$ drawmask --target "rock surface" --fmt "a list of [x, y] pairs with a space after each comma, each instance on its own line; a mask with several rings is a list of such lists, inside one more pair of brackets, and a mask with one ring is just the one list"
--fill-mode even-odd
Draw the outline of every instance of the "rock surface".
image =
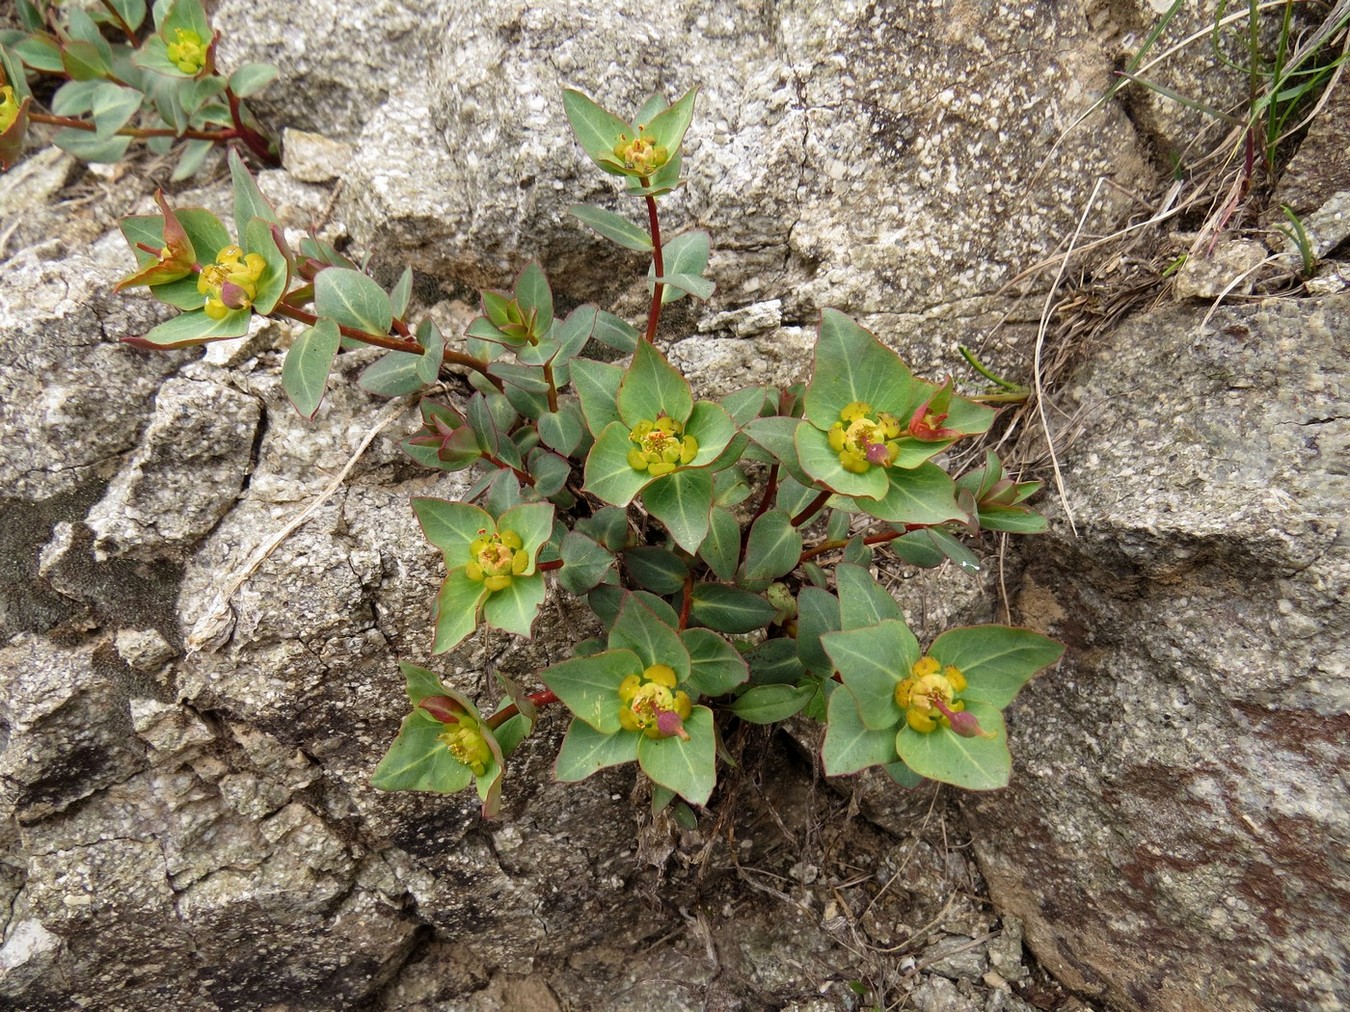
[[1331, 1008], [1350, 1002], [1344, 917], [1350, 898], [1350, 820], [1339, 785], [1350, 762], [1350, 612], [1350, 545], [1346, 544], [1350, 298], [1222, 308], [1203, 326], [1204, 309], [1179, 308], [1142, 317], [1120, 328], [1089, 362], [1075, 395], [1090, 421], [1061, 459], [1079, 538], [1060, 527], [1028, 564], [1020, 605], [1025, 616], [1070, 642], [1069, 661], [1028, 688], [1013, 710], [1016, 768], [1009, 791], [967, 802], [977, 851], [997, 904], [1025, 921], [1029, 945], [1060, 980], [1121, 1007], [1194, 1010]]
[[[1138, 320], [1097, 352], [1078, 384], [1091, 425], [1065, 460], [1080, 540], [1055, 533], [1023, 567], [1019, 609], [1072, 645], [1064, 667], [1033, 686], [1014, 716], [1019, 779], [1005, 795], [965, 802], [968, 830], [947, 795], [900, 793], [870, 777], [826, 789], [800, 751], [751, 731], [729, 743], [742, 762], [695, 833], [651, 817], [630, 769], [567, 786], [551, 782], [557, 715], [524, 748], [498, 823], [481, 822], [473, 798], [379, 794], [367, 782], [404, 709], [397, 660], [426, 661], [440, 563], [406, 506], [410, 495], [458, 496], [463, 476], [426, 475], [398, 451], [414, 412], [370, 398], [353, 381], [370, 356], [345, 353], [315, 421], [300, 420], [281, 393], [280, 362], [292, 332], [275, 325], [207, 351], [148, 356], [113, 342], [158, 322], [152, 302], [109, 293], [130, 262], [110, 223], [135, 197], [47, 207], [73, 169], [62, 157], [33, 155], [30, 174], [0, 190], [17, 223], [0, 244], [0, 496], [0, 1008], [249, 1009], [848, 1009], [899, 1004], [953, 1012], [1076, 1008], [1022, 944], [1071, 987], [1121, 1008], [1300, 1008], [1343, 1000], [1347, 826], [1332, 787], [1345, 770], [1345, 644], [1343, 300], [1221, 311], [1202, 332], [1189, 309]], [[828, 304], [856, 315], [930, 375], [953, 367], [953, 342], [972, 343], [997, 371], [1025, 378], [1035, 315], [999, 289], [1074, 229], [1102, 174], [1149, 190], [1152, 158], [1200, 129], [1194, 115], [1146, 97], [1113, 102], [1061, 137], [1106, 85], [1128, 38], [1156, 19], [1156, 3], [1004, 4], [974, 0], [822, 5], [686, 0], [648, 11], [624, 3], [220, 2], [221, 63], [272, 60], [283, 77], [255, 106], [264, 118], [352, 146], [349, 158], [308, 137], [281, 171], [261, 174], [293, 237], [314, 224], [389, 275], [412, 263], [420, 300], [463, 299], [539, 257], [564, 304], [592, 298], [640, 313], [642, 264], [591, 237], [565, 209], [586, 200], [632, 214], [569, 138], [557, 95], [567, 85], [628, 109], [652, 91], [702, 90], [687, 157], [688, 186], [669, 202], [670, 228], [709, 228], [719, 289], [708, 305], [677, 304], [665, 346], [702, 392], [806, 376], [816, 315]], [[523, 679], [562, 655], [582, 615], [562, 610], [533, 641], [471, 642], [442, 661], [453, 685], [485, 696], [496, 668]], [[905, 605], [916, 621], [992, 612], [978, 585], [908, 582]], [[1166, 80], [1220, 105], [1246, 87], [1218, 65]], [[1108, 188], [1086, 228], [1112, 224], [1127, 199]], [[219, 182], [178, 197], [223, 209]], [[1204, 13], [1186, 8], [1167, 40], [1204, 25]], [[318, 500], [311, 518], [284, 539], [275, 536]], [[1300, 178], [1322, 209], [1336, 194]]]

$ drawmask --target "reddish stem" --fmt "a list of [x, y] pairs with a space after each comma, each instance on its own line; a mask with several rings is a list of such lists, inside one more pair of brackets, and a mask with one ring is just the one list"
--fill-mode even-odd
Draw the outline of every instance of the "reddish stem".
[[[664, 265], [657, 207], [655, 197], [647, 194], [646, 199], [653, 250], [653, 265], [655, 277], [659, 279], [664, 276]], [[658, 280], [654, 286], [645, 339], [649, 343], [653, 342], [660, 319], [664, 285]], [[645, 187], [649, 185], [648, 177], [640, 177], [640, 184]]]
[[243, 122], [240, 100], [227, 86], [226, 92], [231, 118], [237, 135], [261, 161], [270, 166], [277, 167], [281, 164], [279, 159], [274, 153], [272, 147], [263, 136]]
[[503, 470], [509, 470], [515, 475], [517, 479], [531, 486], [536, 484], [534, 477], [527, 472], [508, 464], [496, 456], [485, 451], [482, 456], [484, 460]]
[[[486, 723], [489, 728], [494, 730], [519, 713], [519, 706], [514, 702], [487, 719]], [[536, 707], [541, 707], [559, 702], [558, 697], [550, 690], [545, 690], [527, 695], [529, 702]]]
[[562, 567], [564, 563], [562, 559], [556, 559], [537, 564], [536, 571], [547, 571], [556, 570]]
[[[848, 542], [844, 540], [825, 541], [803, 552], [799, 559], [799, 564], [826, 552], [846, 546]], [[895, 539], [915, 528], [907, 527], [906, 532], [894, 531], [894, 530], [864, 537], [863, 543], [869, 545], [885, 543]]]
[[828, 489], [824, 489], [791, 520], [791, 526], [800, 527], [812, 518], [825, 504], [834, 493]]
[[692, 606], [692, 594], [693, 578], [691, 574], [686, 577], [684, 585], [678, 624], [679, 631], [684, 631], [687, 627]]

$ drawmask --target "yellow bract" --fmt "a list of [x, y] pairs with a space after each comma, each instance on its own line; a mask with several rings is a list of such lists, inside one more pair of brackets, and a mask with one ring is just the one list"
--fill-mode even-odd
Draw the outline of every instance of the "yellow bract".
[[466, 566], [466, 575], [475, 582], [483, 582], [488, 591], [494, 592], [510, 586], [513, 576], [523, 575], [529, 565], [529, 555], [523, 549], [522, 539], [513, 531], [505, 529], [491, 535], [481, 530], [480, 536], [471, 543], [469, 550], [469, 560]]
[[679, 466], [689, 464], [698, 453], [698, 441], [691, 435], [685, 435], [683, 424], [667, 416], [661, 416], [654, 421], [642, 419], [630, 432], [630, 440], [637, 448], [628, 450], [627, 460], [634, 469], [658, 476], [670, 473]]
[[192, 30], [179, 28], [174, 31], [175, 41], [167, 43], [167, 52], [168, 58], [180, 72], [192, 76], [199, 74], [205, 66], [207, 54], [207, 47], [198, 33]]
[[266, 266], [266, 260], [258, 253], [245, 254], [238, 245], [229, 245], [218, 251], [215, 262], [202, 268], [197, 281], [198, 292], [208, 297], [203, 310], [212, 319], [223, 319], [229, 311], [250, 308], [257, 293], [258, 282]]
[[844, 407], [840, 414], [840, 420], [834, 423], [827, 434], [829, 445], [839, 456], [841, 467], [852, 473], [864, 473], [872, 466], [891, 466], [899, 455], [899, 444], [895, 441], [902, 431], [898, 418], [885, 412], [874, 414], [872, 404], [854, 401]]
[[910, 675], [895, 687], [895, 702], [906, 714], [907, 724], [916, 731], [927, 733], [942, 727], [950, 727], [950, 722], [933, 702], [938, 698], [946, 708], [954, 713], [963, 711], [966, 705], [955, 696], [967, 688], [967, 680], [956, 667], [949, 665], [944, 669], [936, 659], [925, 655], [911, 667]]
[[655, 664], [648, 667], [639, 675], [630, 675], [621, 682], [618, 691], [621, 704], [619, 711], [620, 724], [626, 730], [643, 732], [650, 738], [663, 737], [657, 719], [664, 712], [675, 712], [682, 721], [691, 715], [691, 700], [685, 691], [676, 691], [677, 677], [675, 671], [667, 665]]
[[478, 776], [484, 775], [487, 766], [492, 760], [492, 754], [480, 730], [477, 721], [466, 713], [458, 718], [458, 722], [453, 725], [446, 724], [446, 729], [437, 739], [444, 743], [455, 759], [467, 766]]

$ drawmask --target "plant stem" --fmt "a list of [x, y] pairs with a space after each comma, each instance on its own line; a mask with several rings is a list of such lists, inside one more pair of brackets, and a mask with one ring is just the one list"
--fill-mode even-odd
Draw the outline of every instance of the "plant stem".
[[[825, 541], [803, 552], [799, 559], [799, 564], [826, 552], [847, 546], [848, 541], [844, 540]], [[908, 533], [908, 530], [904, 532], [893, 530], [864, 537], [863, 543], [869, 545], [885, 543], [900, 537], [904, 533]]]
[[280, 160], [274, 152], [273, 147], [262, 135], [244, 123], [239, 98], [227, 86], [226, 93], [232, 121], [237, 135], [249, 148], [258, 157], [266, 164], [275, 167], [280, 166]]
[[560, 558], [537, 564], [536, 571], [540, 572], [545, 571], [557, 570], [563, 566], [563, 560]]
[[693, 577], [691, 572], [686, 578], [683, 589], [681, 605], [679, 614], [678, 627], [679, 631], [684, 631], [687, 627], [692, 606], [692, 597]]
[[[508, 720], [520, 713], [518, 704], [513, 702], [487, 719], [486, 724], [489, 728], [495, 730]], [[558, 697], [550, 690], [545, 690], [530, 694], [526, 697], [533, 706], [540, 707], [559, 702]]]
[[[346, 325], [338, 325], [341, 335], [388, 350], [421, 355], [422, 348], [415, 339], [372, 334]], [[487, 363], [450, 348], [444, 348], [442, 355], [443, 361], [465, 367], [482, 374], [500, 390], [504, 387], [502, 382], [487, 371]], [[312, 326], [319, 320], [318, 316], [282, 301], [277, 303], [270, 315], [277, 315]]]
[[[656, 200], [654, 196], [646, 195], [646, 200], [653, 251], [653, 267], [656, 279], [664, 277], [664, 267], [662, 246]], [[648, 343], [653, 343], [661, 314], [664, 286], [658, 279], [654, 285], [645, 338]], [[641, 185], [645, 187], [649, 185], [648, 177], [640, 177]]]
[[108, 0], [99, 0], [100, 5], [114, 20], [118, 28], [134, 46], [136, 43], [136, 36], [135, 32], [125, 20], [113, 4]]
[[800, 527], [812, 518], [825, 504], [834, 493], [828, 489], [824, 489], [795, 516], [791, 520], [791, 527]]
[[548, 385], [547, 398], [550, 411], [556, 413], [559, 407], [558, 393], [551, 364], [551, 362], [544, 362], [543, 367], [544, 377]]

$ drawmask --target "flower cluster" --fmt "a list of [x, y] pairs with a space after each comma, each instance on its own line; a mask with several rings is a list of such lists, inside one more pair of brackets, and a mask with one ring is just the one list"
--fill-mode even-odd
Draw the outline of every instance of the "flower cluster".
[[12, 87], [8, 85], [0, 86], [0, 133], [7, 131], [18, 118], [20, 107]]
[[466, 713], [458, 716], [457, 722], [453, 724], [447, 723], [444, 731], [438, 736], [438, 740], [444, 743], [456, 760], [469, 768], [477, 776], [484, 776], [487, 766], [493, 761], [492, 753], [480, 729], [477, 721]]
[[202, 268], [197, 281], [197, 291], [208, 298], [204, 307], [205, 314], [212, 319], [221, 320], [231, 311], [250, 308], [257, 293], [258, 284], [267, 263], [259, 253], [245, 253], [238, 245], [228, 245], [218, 251], [215, 262]]
[[181, 73], [190, 76], [197, 76], [206, 65], [208, 47], [197, 32], [190, 29], [177, 28], [174, 32], [174, 41], [167, 43], [167, 57]]
[[626, 134], [621, 134], [613, 149], [614, 154], [625, 167], [645, 177], [651, 175], [669, 161], [669, 153], [666, 147], [653, 141], [645, 132], [645, 126], [639, 126], [637, 136], [631, 138]]
[[840, 464], [847, 471], [857, 474], [866, 473], [873, 465], [887, 467], [894, 463], [899, 454], [899, 445], [896, 440], [902, 432], [899, 420], [892, 415], [884, 412], [875, 413], [871, 403], [855, 401], [846, 405], [840, 413], [839, 420], [826, 432], [830, 448], [839, 455]]
[[620, 701], [619, 720], [622, 727], [629, 731], [641, 731], [651, 738], [678, 736], [687, 740], [688, 735], [683, 728], [683, 721], [689, 718], [692, 709], [691, 700], [686, 692], [676, 690], [677, 676], [673, 668], [663, 664], [652, 664], [640, 674], [628, 675], [617, 688]]
[[465, 568], [466, 577], [477, 583], [482, 583], [489, 592], [502, 590], [510, 586], [513, 576], [519, 576], [525, 573], [529, 565], [529, 553], [523, 549], [523, 541], [517, 533], [506, 528], [490, 534], [484, 528], [469, 547], [469, 560]]
[[914, 730], [923, 733], [935, 731], [940, 727], [949, 728], [962, 737], [993, 737], [982, 729], [973, 714], [964, 712], [966, 704], [956, 696], [967, 689], [967, 680], [959, 669], [951, 665], [942, 666], [933, 656], [923, 656], [911, 666], [909, 677], [898, 683], [895, 689], [895, 702], [905, 712], [907, 725]]
[[694, 435], [685, 435], [683, 423], [664, 415], [654, 420], [643, 419], [630, 431], [629, 439], [637, 448], [628, 450], [628, 462], [634, 469], [647, 472], [654, 477], [670, 473], [681, 465], [687, 465], [697, 456], [699, 445]]

